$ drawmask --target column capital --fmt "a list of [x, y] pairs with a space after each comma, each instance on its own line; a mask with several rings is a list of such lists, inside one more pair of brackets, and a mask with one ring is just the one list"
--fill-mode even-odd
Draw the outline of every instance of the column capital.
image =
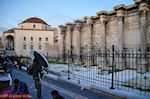
[[150, 9], [150, 5], [149, 4], [145, 2], [141, 2], [140, 4], [139, 2], [139, 12], [140, 16], [146, 16], [148, 13]]
[[118, 10], [116, 13], [118, 21], [123, 21], [124, 17], [125, 17], [125, 13], [127, 13], [123, 10]]
[[83, 21], [87, 23], [86, 24], [90, 25], [93, 24], [93, 19], [90, 15], [89, 17], [84, 17]]
[[135, 4], [137, 4], [139, 8], [139, 12], [142, 11], [140, 12], [144, 13], [150, 10], [150, 0], [134, 0]]
[[60, 28], [61, 32], [67, 31], [66, 30], [67, 27], [63, 25], [59, 25], [58, 27]]
[[82, 21], [78, 19], [74, 21], [75, 25], [75, 28], [78, 30], [80, 30], [82, 25]]
[[101, 24], [102, 23], [106, 23], [108, 19], [108, 12], [106, 11], [102, 11], [95, 13], [99, 16]]
[[114, 9], [116, 13], [117, 17], [119, 21], [122, 21], [125, 16], [126, 10], [126, 6], [122, 4], [122, 5], [115, 6]]
[[66, 24], [67, 29], [72, 30], [73, 30], [74, 24], [69, 22], [67, 23]]
[[150, 4], [150, 0], [134, 0], [135, 4], [139, 4], [144, 2]]

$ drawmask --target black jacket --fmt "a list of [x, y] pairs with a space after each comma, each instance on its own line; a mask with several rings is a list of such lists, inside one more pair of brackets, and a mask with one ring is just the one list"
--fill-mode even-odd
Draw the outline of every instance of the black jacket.
[[41, 76], [42, 67], [41, 66], [37, 64], [33, 64], [32, 66], [32, 70], [33, 74], [32, 72], [33, 76], [33, 79], [39, 79], [39, 74]]

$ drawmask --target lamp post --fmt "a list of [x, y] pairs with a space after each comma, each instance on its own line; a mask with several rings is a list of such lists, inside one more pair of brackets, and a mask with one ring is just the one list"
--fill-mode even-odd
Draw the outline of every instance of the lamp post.
[[67, 61], [68, 67], [68, 81], [70, 79], [70, 75], [69, 66], [69, 49], [67, 53], [67, 57], [68, 61], [67, 59], [68, 63]]

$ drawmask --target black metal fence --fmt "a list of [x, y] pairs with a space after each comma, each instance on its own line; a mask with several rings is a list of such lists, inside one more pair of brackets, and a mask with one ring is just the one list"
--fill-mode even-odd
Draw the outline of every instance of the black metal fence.
[[[114, 51], [110, 52], [104, 53], [97, 53], [83, 54], [79, 56], [75, 55], [64, 55], [61, 57], [48, 57], [49, 62], [50, 60], [50, 65], [49, 70], [53, 73], [57, 74], [63, 78], [63, 79], [67, 79], [75, 81], [79, 84], [90, 84], [88, 85], [95, 87], [93, 88], [97, 88], [100, 86], [106, 86], [110, 88], [111, 89], [118, 89], [136, 92], [142, 93], [146, 94], [146, 93], [150, 92], [150, 53], [130, 52], [118, 53]], [[25, 67], [26, 65], [32, 63], [30, 57], [14, 57], [18, 60], [22, 58], [23, 58]]]
[[48, 58], [49, 60], [54, 62], [55, 60], [55, 63], [51, 64], [50, 67], [51, 71], [52, 71], [60, 75], [65, 78], [72, 80], [74, 80], [79, 83], [86, 83], [91, 85], [92, 86], [98, 86], [96, 87], [103, 85], [107, 86], [111, 89], [115, 89], [115, 88], [123, 90], [140, 92], [141, 93], [145, 93], [150, 92], [150, 53], [131, 52], [118, 53], [114, 51], [113, 51], [109, 53], [104, 53], [86, 54], [78, 56], [74, 55], [64, 55], [61, 57], [50, 57]]

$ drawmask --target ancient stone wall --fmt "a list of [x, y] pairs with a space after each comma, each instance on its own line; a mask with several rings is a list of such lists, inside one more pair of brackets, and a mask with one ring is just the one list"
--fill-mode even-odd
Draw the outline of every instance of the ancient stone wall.
[[[88, 54], [101, 52], [104, 53], [107, 51], [111, 51], [112, 49], [112, 45], [116, 46], [115, 47], [115, 51], [119, 52], [123, 52], [124, 50], [129, 51], [140, 51], [144, 53], [146, 53], [148, 48], [150, 51], [150, 23], [149, 25], [150, 17], [150, 2], [145, 0], [134, 0], [135, 4], [129, 6], [121, 5], [114, 7], [114, 10], [109, 12], [105, 11], [96, 12], [97, 16], [89, 16], [79, 20], [79, 19], [74, 21], [74, 23], [68, 23], [64, 26], [60, 26], [60, 30], [62, 30], [59, 36], [60, 41], [64, 41], [63, 45], [59, 45], [60, 49], [62, 49], [60, 53], [60, 56], [64, 55], [68, 53], [79, 56], [84, 54]], [[80, 63], [79, 59], [76, 61]]]

